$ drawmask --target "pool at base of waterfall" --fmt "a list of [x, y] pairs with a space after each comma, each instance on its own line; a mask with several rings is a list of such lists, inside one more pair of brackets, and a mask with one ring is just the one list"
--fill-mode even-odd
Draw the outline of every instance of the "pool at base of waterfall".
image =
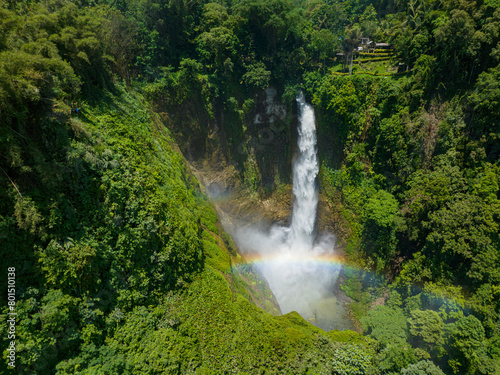
[[318, 300], [315, 304], [311, 306], [312, 314], [309, 316], [302, 316], [310, 323], [326, 331], [334, 330], [352, 330], [354, 328], [349, 318], [346, 306], [338, 300], [336, 296], [332, 294], [331, 296]]

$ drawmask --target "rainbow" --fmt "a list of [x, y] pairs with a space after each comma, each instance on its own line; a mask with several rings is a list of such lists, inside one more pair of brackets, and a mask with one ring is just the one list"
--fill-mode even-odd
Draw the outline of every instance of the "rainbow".
[[[254, 265], [258, 267], [275, 266], [282, 266], [289, 267], [300, 266], [310, 264], [310, 265], [326, 267], [337, 270], [341, 268], [347, 268], [351, 270], [359, 271], [366, 275], [383, 280], [385, 276], [378, 275], [374, 272], [355, 265], [346, 261], [343, 256], [335, 254], [322, 254], [316, 255], [293, 253], [274, 253], [266, 255], [247, 253], [248, 254], [240, 254], [236, 259], [232, 258], [232, 268], [239, 269], [247, 265]], [[416, 289], [415, 294], [423, 292], [440, 300], [454, 302], [463, 309], [467, 308], [460, 300], [460, 296], [454, 296], [444, 291], [440, 293], [430, 290], [424, 285], [411, 284], [412, 288]]]
[[346, 263], [343, 257], [335, 254], [323, 254], [315, 255], [295, 253], [274, 253], [269, 255], [253, 254], [247, 254], [241, 255], [237, 259], [233, 259], [233, 266], [237, 267], [248, 264], [260, 265], [267, 264], [281, 264], [285, 263], [290, 264], [315, 264], [327, 266], [334, 266], [337, 268], [346, 264]]

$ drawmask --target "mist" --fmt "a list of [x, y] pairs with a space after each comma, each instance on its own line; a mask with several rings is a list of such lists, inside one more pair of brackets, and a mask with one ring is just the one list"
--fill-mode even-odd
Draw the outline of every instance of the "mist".
[[[316, 132], [314, 111], [311, 105], [305, 102], [304, 94], [300, 93], [297, 99], [299, 109], [298, 154], [293, 163], [293, 185], [294, 203], [290, 227], [275, 225], [264, 230], [260, 228], [237, 228], [234, 233], [234, 237], [241, 251], [245, 254], [259, 258], [255, 265], [266, 279], [280, 306], [282, 313], [296, 311], [306, 319], [317, 323], [319, 315], [325, 315], [325, 301], [329, 301], [327, 310], [335, 309], [339, 305], [332, 292], [340, 270], [340, 265], [333, 262], [335, 238], [332, 234], [326, 233], [319, 236], [315, 235], [315, 228], [318, 200], [317, 176], [319, 171], [319, 165], [316, 147]], [[332, 329], [335, 324], [327, 318], [322, 324], [324, 329]], [[331, 310], [331, 316], [336, 315]]]

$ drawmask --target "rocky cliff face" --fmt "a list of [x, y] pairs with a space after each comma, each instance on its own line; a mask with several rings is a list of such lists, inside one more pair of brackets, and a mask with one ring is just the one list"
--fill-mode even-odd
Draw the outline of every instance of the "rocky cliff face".
[[261, 185], [269, 189], [275, 188], [282, 184], [287, 184], [291, 183], [291, 169], [293, 154], [296, 142], [296, 108], [294, 104], [286, 106], [277, 94], [277, 90], [272, 86], [256, 97], [252, 122], [249, 127], [251, 134], [249, 154], [257, 164], [261, 179]]
[[291, 210], [291, 168], [296, 139], [296, 120], [294, 103], [284, 104], [276, 87], [270, 87], [257, 93], [247, 101], [253, 102], [250, 108], [245, 111], [228, 110], [226, 103], [222, 103], [216, 106], [215, 116], [211, 117], [194, 101], [175, 108], [158, 109], [176, 142], [208, 195], [213, 199], [215, 204], [229, 215], [248, 222], [254, 222], [259, 217], [271, 221], [287, 221]]
[[[295, 102], [285, 103], [276, 87], [270, 87], [257, 93], [251, 99], [254, 105], [242, 116], [236, 116], [222, 104], [218, 106], [214, 119], [204, 114], [203, 109], [194, 102], [177, 108], [169, 108], [167, 112], [163, 112], [163, 118], [205, 192], [217, 208], [219, 215], [228, 229], [235, 225], [254, 225], [258, 223], [265, 226], [274, 223], [280, 222], [285, 225], [289, 225], [293, 202], [292, 185], [292, 164], [296, 149], [297, 137], [297, 108]], [[333, 232], [328, 205], [322, 203], [323, 199], [320, 193], [317, 229], [319, 233], [326, 231]]]

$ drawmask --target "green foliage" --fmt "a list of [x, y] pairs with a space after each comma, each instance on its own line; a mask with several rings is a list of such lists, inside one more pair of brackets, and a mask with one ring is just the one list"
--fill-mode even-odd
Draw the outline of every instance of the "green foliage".
[[355, 345], [347, 345], [335, 350], [334, 355], [332, 373], [336, 375], [361, 375], [368, 374], [372, 366], [371, 364], [372, 356], [362, 347]]
[[443, 332], [444, 325], [443, 321], [437, 312], [430, 310], [414, 310], [410, 312], [411, 316], [409, 320], [410, 329], [409, 331], [414, 341], [414, 346], [420, 347], [424, 348], [427, 352], [431, 352], [433, 350], [439, 350], [444, 343]]
[[462, 318], [447, 326], [447, 334], [450, 337], [449, 342], [451, 349], [451, 358], [447, 361], [454, 373], [460, 372], [461, 373], [472, 374], [476, 372], [479, 367], [485, 367], [484, 358], [484, 345], [485, 335], [483, 327], [478, 319], [471, 315]]
[[443, 371], [432, 362], [428, 360], [423, 360], [409, 366], [401, 371], [401, 375], [444, 375]]
[[495, 113], [498, 113], [500, 109], [499, 105], [500, 91], [499, 81], [500, 75], [500, 67], [496, 67], [484, 72], [479, 76], [474, 90], [468, 98], [473, 114], [469, 123], [469, 131], [473, 139], [481, 139], [482, 146], [486, 148], [486, 153], [491, 162], [499, 154], [498, 145], [498, 141], [500, 134], [500, 124]]
[[266, 66], [261, 62], [257, 62], [257, 63], [246, 66], [247, 71], [242, 77], [242, 78], [246, 85], [253, 88], [257, 88], [264, 89], [268, 87], [271, 75], [271, 72], [266, 70]]
[[[233, 295], [226, 280], [219, 272], [209, 267], [180, 295], [170, 294], [156, 307], [138, 307], [133, 310], [99, 351], [102, 357], [95, 360], [91, 366], [81, 373], [100, 372], [106, 374], [127, 371], [147, 373], [162, 372], [191, 372], [200, 367], [206, 367], [217, 373], [223, 373], [235, 369], [252, 373], [258, 372], [273, 373], [290, 370], [294, 372], [309, 371], [321, 372], [330, 366], [326, 359], [327, 355], [333, 354], [329, 341], [318, 337], [319, 329], [311, 329], [307, 323], [295, 313], [280, 317], [271, 318], [261, 310], [252, 305], [239, 295]], [[303, 352], [306, 347], [312, 349], [313, 353]], [[246, 324], [234, 324], [241, 319]], [[306, 353], [303, 359], [296, 353]], [[259, 339], [263, 333], [267, 339]], [[128, 348], [136, 348], [132, 352]]]
[[[497, 283], [500, 278], [497, 267], [492, 266], [492, 261], [494, 265], [498, 256], [498, 225], [493, 218], [497, 210], [495, 206], [486, 206], [480, 198], [458, 195], [453, 202], [429, 215], [429, 224], [432, 229], [428, 236], [425, 251], [434, 251], [438, 248], [443, 258], [450, 260], [444, 262], [442, 272], [451, 276], [453, 274], [462, 279], [466, 277], [473, 282], [482, 281]], [[452, 268], [444, 267], [446, 263]]]
[[342, 343], [346, 343], [358, 345], [362, 345], [366, 344], [366, 338], [362, 336], [361, 336], [356, 332], [350, 330], [336, 331], [338, 330], [333, 330], [328, 332], [329, 337], [335, 342]]
[[400, 372], [402, 369], [415, 362], [415, 356], [414, 351], [412, 346], [406, 343], [399, 343], [395, 344], [391, 344], [389, 345], [379, 353], [378, 358], [379, 368], [384, 372]]
[[408, 132], [405, 127], [404, 122], [401, 118], [401, 113], [386, 119], [383, 119], [380, 124], [375, 146], [374, 165], [378, 173], [385, 175], [389, 175], [396, 176], [400, 179], [404, 179], [409, 174], [412, 169], [408, 148], [411, 144]]
[[147, 0], [143, 1], [123, 1], [123, 11], [136, 30], [136, 42], [139, 49], [135, 59], [135, 64], [139, 71], [140, 76], [150, 79], [154, 78], [159, 68], [163, 66], [176, 65], [184, 58], [194, 57], [195, 47], [196, 29], [199, 24], [203, 10], [203, 2], [199, 1], [190, 2], [181, 0], [168, 2], [161, 2], [154, 0]]
[[234, 48], [238, 44], [238, 40], [234, 35], [231, 30], [226, 27], [222, 26], [220, 27], [215, 27], [199, 35], [197, 39], [197, 46], [198, 52], [204, 61], [209, 61], [214, 63], [216, 69], [223, 69], [224, 63], [228, 58], [234, 57], [235, 53]]
[[370, 292], [366, 290], [365, 286], [360, 279], [360, 275], [349, 274], [349, 279], [341, 287], [345, 294], [354, 300], [350, 305], [350, 307], [356, 319], [360, 319], [366, 314], [369, 309], [372, 300]]
[[437, 26], [434, 30], [433, 33], [437, 43], [437, 47], [441, 49], [442, 59], [449, 58], [454, 64], [453, 68], [457, 69], [459, 62], [474, 54], [477, 47], [475, 40], [475, 29], [474, 21], [470, 15], [465, 10], [459, 9], [452, 9], [449, 14], [449, 17], [442, 17], [436, 22]]
[[407, 319], [404, 315], [402, 309], [395, 306], [393, 307], [382, 305], [370, 310], [366, 316], [362, 318], [363, 329], [374, 338], [382, 345], [387, 346], [392, 344], [401, 346], [406, 344], [408, 325]]
[[329, 109], [331, 109], [347, 122], [352, 124], [352, 120], [350, 117], [355, 113], [355, 109], [359, 104], [359, 100], [356, 95], [356, 91], [355, 87], [350, 80], [342, 85], [333, 97], [327, 107]]
[[312, 50], [318, 54], [318, 60], [322, 61], [325, 70], [326, 60], [331, 59], [334, 57], [334, 52], [339, 49], [339, 44], [338, 40], [335, 36], [330, 30], [326, 29], [322, 29], [318, 30], [313, 30], [311, 34], [311, 46]]
[[359, 18], [359, 22], [361, 26], [364, 31], [364, 33], [367, 37], [371, 37], [375, 34], [376, 30], [372, 30], [370, 33], [371, 28], [372, 28], [376, 27], [377, 21], [377, 13], [373, 5], [374, 4], [369, 4], [362, 13]]
[[393, 195], [383, 190], [379, 190], [376, 194], [369, 199], [365, 206], [365, 220], [363, 233], [365, 250], [377, 261], [377, 270], [383, 270], [388, 261], [394, 256], [397, 245], [396, 231], [400, 222], [398, 214], [399, 213], [398, 204]]

